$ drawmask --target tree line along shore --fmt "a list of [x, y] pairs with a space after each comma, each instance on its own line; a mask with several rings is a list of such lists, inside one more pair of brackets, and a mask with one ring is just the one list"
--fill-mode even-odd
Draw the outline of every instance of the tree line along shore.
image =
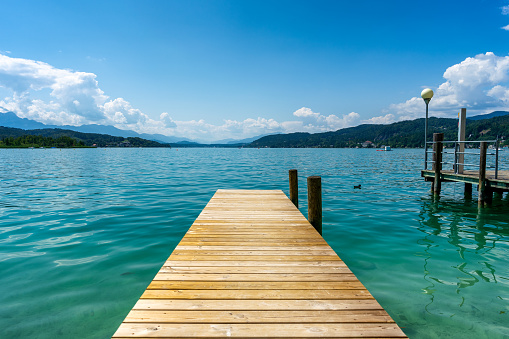
[[165, 144], [150, 140], [143, 139], [138, 137], [120, 137], [103, 134], [75, 132], [75, 131], [60, 129], [49, 129], [27, 130], [5, 127], [0, 127], [0, 148], [41, 148], [39, 147], [49, 148], [53, 147], [60, 148], [80, 148], [103, 147], [172, 147], [168, 144]]

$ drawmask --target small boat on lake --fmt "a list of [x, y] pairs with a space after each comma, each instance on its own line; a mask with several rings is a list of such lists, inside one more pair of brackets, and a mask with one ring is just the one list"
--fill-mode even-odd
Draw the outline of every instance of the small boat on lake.
[[382, 149], [376, 150], [379, 151], [392, 151], [391, 147], [389, 146], [382, 146]]

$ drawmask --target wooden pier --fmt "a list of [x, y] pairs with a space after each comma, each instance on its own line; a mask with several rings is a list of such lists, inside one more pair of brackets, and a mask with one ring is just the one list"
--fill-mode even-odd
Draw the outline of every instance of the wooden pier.
[[[471, 195], [472, 191], [472, 184], [478, 184], [478, 204], [481, 208], [491, 203], [494, 194], [499, 194], [500, 196], [505, 192], [509, 192], [509, 170], [502, 171], [498, 170], [498, 150], [496, 154], [496, 160], [495, 171], [487, 171], [487, 141], [480, 141], [479, 160], [478, 171], [464, 170], [465, 165], [462, 157], [458, 157], [459, 161], [457, 159], [455, 150], [455, 158], [453, 164], [453, 170], [444, 170], [443, 165], [447, 163], [443, 161], [443, 133], [434, 133], [433, 138], [433, 151], [432, 170], [425, 169], [421, 171], [421, 175], [427, 181], [432, 182], [431, 190], [435, 196], [440, 196], [441, 182], [461, 182], [465, 183], [465, 195]], [[425, 168], [427, 161], [427, 154], [425, 160]], [[461, 141], [461, 143], [469, 143], [466, 141]], [[495, 145], [498, 147], [498, 140]], [[475, 141], [469, 141], [471, 144]]]
[[[446, 182], [463, 182], [467, 184], [479, 184], [479, 171], [469, 171], [465, 170], [464, 172], [460, 174], [456, 173], [452, 170], [444, 170], [440, 172], [441, 181]], [[493, 171], [487, 171], [486, 173], [485, 180], [488, 186], [494, 190], [509, 191], [509, 171], [499, 171], [496, 179]], [[435, 170], [422, 170], [422, 176], [428, 181], [433, 181], [435, 176]]]
[[403, 332], [281, 190], [218, 190], [199, 216], [115, 333], [113, 338], [216, 338], [406, 338]]

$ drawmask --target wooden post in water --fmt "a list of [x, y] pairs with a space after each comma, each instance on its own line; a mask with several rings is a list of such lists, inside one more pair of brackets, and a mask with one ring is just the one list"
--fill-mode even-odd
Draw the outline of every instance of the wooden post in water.
[[464, 195], [467, 197], [471, 197], [472, 193], [472, 184], [470, 183], [465, 183], [465, 188]]
[[486, 176], [486, 160], [487, 146], [487, 142], [483, 141], [482, 141], [480, 145], [480, 154], [479, 177], [479, 184], [478, 201], [478, 205], [479, 207], [483, 207], [486, 200], [486, 189], [487, 191], [485, 178]]
[[[465, 141], [466, 131], [466, 108], [461, 108], [461, 110], [459, 114], [458, 131], [458, 141], [464, 141]], [[457, 169], [457, 173], [462, 174], [464, 169], [464, 160], [465, 144], [464, 142], [460, 142], [459, 145], [459, 153], [457, 159], [458, 164], [455, 164], [455, 165]]]
[[297, 169], [293, 169], [289, 170], [289, 185], [290, 199], [294, 205], [298, 208], [298, 182]]
[[433, 169], [435, 173], [434, 183], [433, 187], [433, 191], [434, 195], [438, 196], [440, 195], [441, 187], [440, 173], [442, 165], [442, 156], [443, 146], [442, 142], [444, 138], [444, 133], [434, 133], [433, 136]]
[[321, 176], [311, 176], [307, 178], [308, 192], [308, 220], [313, 227], [317, 230], [320, 235], [322, 235], [322, 206], [321, 183]]
[[503, 191], [502, 191], [498, 189], [493, 189], [493, 198], [496, 199], [501, 200], [503, 197]]

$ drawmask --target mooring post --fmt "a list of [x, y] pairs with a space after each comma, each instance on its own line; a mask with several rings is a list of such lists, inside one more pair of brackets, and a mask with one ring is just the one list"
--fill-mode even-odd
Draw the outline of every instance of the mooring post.
[[289, 172], [289, 185], [290, 199], [294, 205], [298, 208], [298, 180], [297, 169], [290, 169]]
[[486, 160], [487, 146], [487, 142], [483, 141], [480, 144], [480, 154], [479, 177], [479, 184], [478, 201], [478, 205], [479, 207], [483, 207], [486, 200], [486, 184], [485, 180], [486, 174]]
[[317, 230], [320, 235], [322, 235], [322, 206], [321, 183], [321, 176], [311, 176], [307, 178], [308, 192], [308, 220], [313, 227]]
[[433, 169], [435, 173], [434, 181], [433, 190], [434, 195], [439, 196], [441, 189], [441, 183], [440, 176], [442, 157], [443, 146], [442, 142], [444, 138], [444, 133], [433, 133]]

